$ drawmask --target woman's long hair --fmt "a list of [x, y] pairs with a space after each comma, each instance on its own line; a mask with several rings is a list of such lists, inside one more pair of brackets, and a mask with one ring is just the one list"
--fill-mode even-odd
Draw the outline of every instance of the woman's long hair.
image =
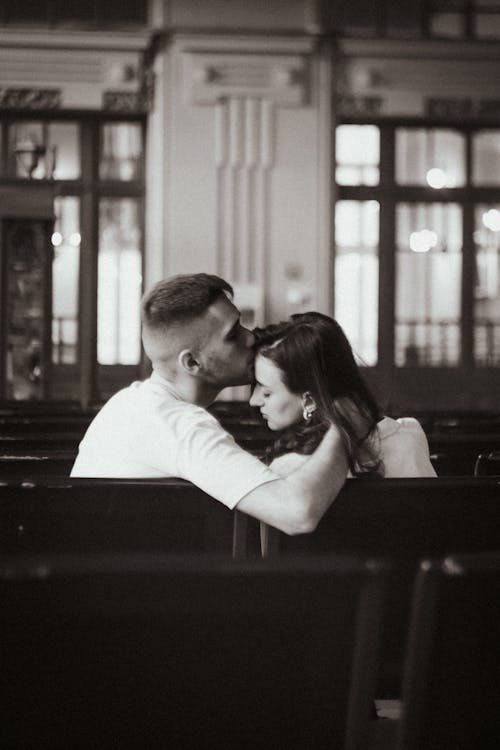
[[353, 476], [372, 474], [383, 475], [383, 465], [376, 446], [372, 440], [381, 414], [375, 399], [363, 379], [349, 343], [340, 325], [330, 317], [316, 312], [292, 315], [289, 321], [254, 330], [256, 353], [272, 361], [281, 371], [283, 381], [291, 392], [300, 395], [308, 390], [318, 406], [310, 419], [285, 429], [268, 451], [268, 461], [287, 452], [309, 454], [314, 451], [331, 423], [335, 424], [340, 432], [348, 460], [349, 468]]

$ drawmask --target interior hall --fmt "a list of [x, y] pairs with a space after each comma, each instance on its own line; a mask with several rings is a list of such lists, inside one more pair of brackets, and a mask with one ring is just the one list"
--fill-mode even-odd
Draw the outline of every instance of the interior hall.
[[[309, 750], [497, 750], [500, 719], [500, 1], [486, 0], [4, 0], [0, 4], [0, 591], [1, 748], [145, 748]], [[324, 400], [314, 383], [332, 380], [327, 360], [299, 369], [311, 386], [294, 387], [282, 361], [278, 384], [295, 405], [301, 426], [274, 427], [258, 362], [277, 368], [279, 346], [302, 325], [310, 331], [319, 323], [341, 326], [360, 385], [334, 394], [320, 425]], [[143, 300], [166, 279], [200, 278], [220, 278], [231, 287], [210, 301], [221, 316], [232, 314], [239, 345], [224, 328], [225, 369], [238, 367], [238, 346], [254, 351], [251, 377], [223, 377], [205, 352], [194, 286], [191, 309], [165, 329], [172, 348], [194, 320], [193, 336], [170, 366], [171, 348], [156, 350], [157, 332]], [[157, 414], [151, 420], [128, 395], [121, 418], [108, 416], [119, 395], [144, 386], [168, 395], [176, 427], [167, 440]], [[341, 449], [330, 464], [320, 456], [334, 430]], [[288, 475], [277, 470], [287, 450], [302, 459]], [[79, 464], [93, 439], [96, 472]], [[108, 457], [125, 445], [121, 472]], [[316, 419], [323, 441], [307, 443]], [[214, 459], [218, 441], [226, 447], [226, 462]], [[171, 463], [155, 462], [162, 449]]]

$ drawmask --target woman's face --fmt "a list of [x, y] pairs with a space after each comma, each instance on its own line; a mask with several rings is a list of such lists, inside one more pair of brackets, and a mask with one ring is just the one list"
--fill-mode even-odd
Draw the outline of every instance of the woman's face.
[[274, 431], [284, 429], [299, 422], [302, 418], [303, 406], [301, 396], [292, 393], [282, 381], [282, 371], [270, 360], [258, 354], [255, 360], [255, 377], [256, 383], [250, 399], [250, 405], [259, 407], [262, 415], [267, 422], [269, 428]]

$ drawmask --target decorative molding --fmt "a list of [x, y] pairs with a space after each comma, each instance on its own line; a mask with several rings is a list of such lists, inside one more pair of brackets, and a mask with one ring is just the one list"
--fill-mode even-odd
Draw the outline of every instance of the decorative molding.
[[49, 109], [56, 109], [61, 107], [62, 94], [60, 89], [14, 88], [0, 88], [0, 109], [24, 109], [28, 110]]
[[217, 103], [214, 110], [215, 122], [216, 207], [216, 240], [218, 251], [218, 269], [221, 275], [235, 282], [257, 284], [264, 290], [268, 247], [269, 205], [269, 178], [274, 158], [274, 105], [270, 101], [250, 98], [231, 98]]
[[316, 48], [317, 43], [316, 38], [309, 35], [289, 35], [277, 36], [270, 34], [263, 35], [256, 32], [247, 34], [237, 33], [229, 30], [226, 34], [205, 32], [196, 34], [172, 30], [169, 34], [169, 39], [184, 52], [247, 54], [272, 55], [311, 55]]
[[500, 116], [500, 99], [488, 99], [474, 100], [470, 98], [427, 98], [425, 101], [425, 110], [426, 116], [438, 119], [452, 119], [469, 120], [486, 119], [490, 118], [496, 122]]
[[336, 106], [338, 115], [346, 117], [355, 116], [371, 116], [381, 114], [383, 103], [383, 98], [376, 96], [351, 96], [339, 95], [336, 99]]
[[15, 29], [3, 27], [0, 40], [0, 48], [12, 48], [18, 50], [22, 48], [30, 48], [55, 50], [60, 49], [72, 50], [81, 49], [89, 51], [93, 50], [131, 52], [137, 52], [145, 50], [148, 46], [153, 33], [151, 29], [143, 30], [136, 30], [128, 32], [113, 30], [112, 34], [108, 31], [63, 29]]
[[142, 91], [136, 92], [132, 91], [111, 91], [104, 91], [102, 97], [102, 110], [113, 112], [134, 113], [143, 113], [150, 110], [151, 100]]
[[214, 104], [219, 100], [226, 97], [249, 97], [269, 99], [279, 106], [295, 107], [304, 105], [308, 99], [310, 86], [308, 61], [305, 55], [213, 53], [209, 52], [184, 52], [183, 57], [183, 78], [186, 97], [189, 102], [196, 105]]
[[404, 40], [388, 39], [356, 39], [338, 38], [338, 50], [341, 57], [361, 57], [415, 59], [426, 61], [435, 59], [454, 60], [487, 60], [498, 61], [500, 54], [500, 42], [491, 40], [486, 43], [482, 40], [478, 41], [468, 40], [454, 40], [408, 39]]

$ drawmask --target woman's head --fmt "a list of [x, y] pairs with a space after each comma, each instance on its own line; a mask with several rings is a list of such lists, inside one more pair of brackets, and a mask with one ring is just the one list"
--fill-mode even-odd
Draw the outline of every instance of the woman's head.
[[356, 446], [361, 444], [373, 429], [380, 416], [377, 404], [364, 382], [349, 343], [342, 329], [336, 321], [322, 313], [311, 312], [294, 315], [288, 321], [256, 331], [255, 387], [250, 401], [252, 405], [259, 407], [271, 430], [281, 430], [295, 426], [325, 426], [332, 421], [341, 429], [348, 452], [358, 459]]

